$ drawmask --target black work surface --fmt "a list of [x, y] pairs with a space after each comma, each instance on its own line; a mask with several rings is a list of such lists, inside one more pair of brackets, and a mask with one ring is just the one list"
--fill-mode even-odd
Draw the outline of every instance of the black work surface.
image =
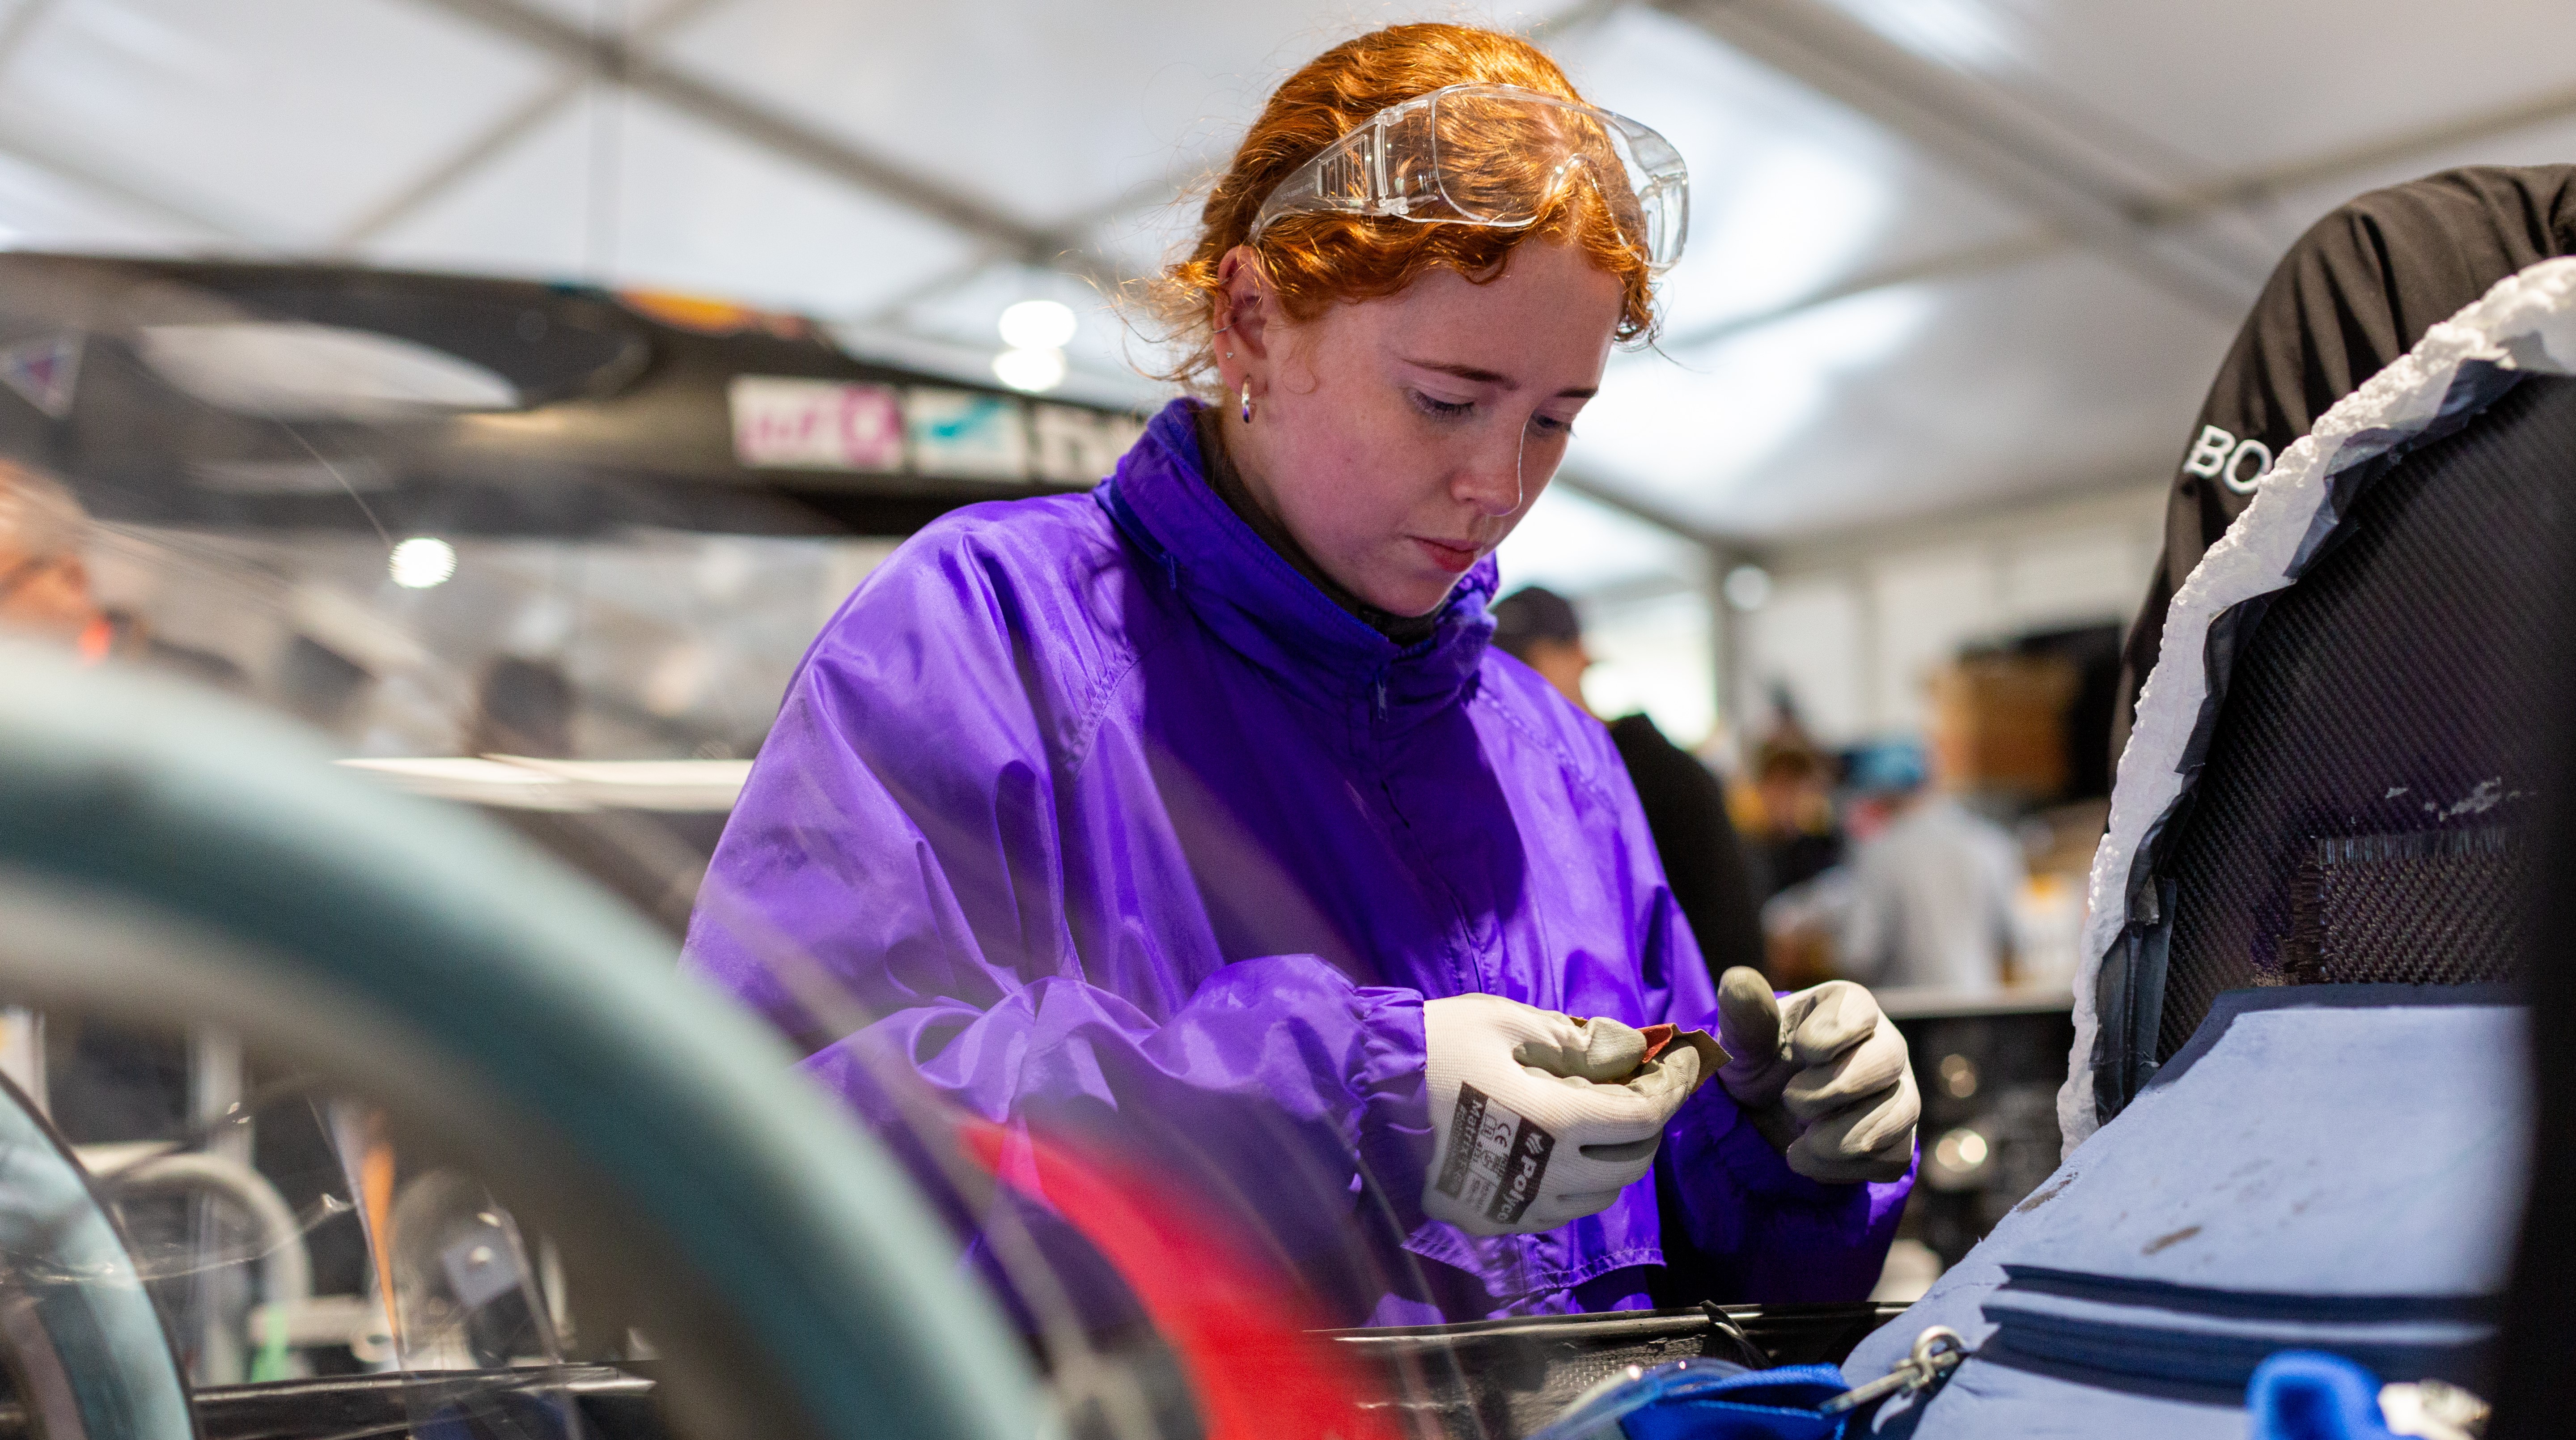
[[1752, 1365], [1839, 1363], [1862, 1338], [1903, 1311], [1901, 1303], [1855, 1302], [1834, 1304], [1713, 1306], [1681, 1311], [1624, 1312], [1331, 1332], [1333, 1338], [1382, 1377], [1396, 1404], [1428, 1432], [1469, 1440], [1525, 1436], [1541, 1428], [1593, 1383], [1627, 1366], [1702, 1356]]
[[[515, 1419], [526, 1420], [512, 1404], [541, 1405], [568, 1396], [579, 1410], [583, 1434], [602, 1440], [663, 1440], [667, 1433], [653, 1395], [654, 1381], [640, 1370], [593, 1364], [499, 1370], [332, 1377], [196, 1389], [191, 1396], [202, 1440], [359, 1440], [363, 1437], [406, 1437], [442, 1413], [475, 1416], [511, 1406]], [[0, 1423], [0, 1435], [15, 1440], [24, 1430]], [[459, 1425], [456, 1434], [483, 1433], [471, 1425]]]
[[[1548, 1423], [1582, 1390], [1621, 1368], [1701, 1355], [1751, 1364], [1837, 1363], [1866, 1335], [1905, 1308], [1894, 1303], [1705, 1307], [1695, 1310], [1539, 1317], [1452, 1325], [1329, 1332], [1366, 1370], [1382, 1378], [1396, 1405], [1425, 1425], [1420, 1433], [1486, 1440], [1527, 1435]], [[198, 1389], [191, 1395], [202, 1440], [364, 1440], [407, 1436], [438, 1418], [508, 1413], [518, 1427], [537, 1434], [538, 1409], [562, 1396], [578, 1407], [582, 1432], [599, 1440], [664, 1440], [668, 1433], [654, 1396], [651, 1367], [592, 1364], [500, 1370], [331, 1377]], [[29, 1433], [15, 1406], [0, 1406], [0, 1440], [18, 1440]]]

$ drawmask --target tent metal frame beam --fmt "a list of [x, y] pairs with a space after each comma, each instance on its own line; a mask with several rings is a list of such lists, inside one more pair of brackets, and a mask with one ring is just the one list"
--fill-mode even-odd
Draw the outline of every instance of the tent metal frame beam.
[[[2576, 118], [2576, 89], [2569, 89], [2343, 150], [2200, 185], [2157, 203], [2146, 212], [2159, 227], [2185, 225], [2256, 204], [2278, 195], [2374, 171], [2418, 155]], [[2062, 251], [2069, 244], [2063, 235], [2043, 232], [1953, 251], [1862, 275], [1776, 307], [1711, 323], [1665, 339], [1664, 346], [1677, 352], [1700, 348], [1856, 296], [1910, 284], [1950, 279], [2007, 268]]]
[[26, 43], [40, 23], [58, 6], [59, 0], [24, 0], [0, 27], [0, 72], [4, 72]]
[[1560, 468], [1551, 483], [1614, 510], [1708, 547], [1722, 547], [1731, 544], [1726, 539], [1652, 501], [1633, 496], [1590, 477]]
[[2188, 189], [2147, 212], [2153, 224], [2182, 224], [2228, 209], [2258, 204], [2276, 195], [2379, 169], [2427, 152], [2467, 144], [2576, 117], [2576, 88], [2568, 88], [2333, 152]]
[[[329, 244], [331, 251], [346, 254], [360, 249], [455, 188], [586, 93], [600, 77], [587, 63], [579, 68], [566, 68], [545, 88], [479, 132], [411, 182], [347, 224]], [[730, 0], [675, 0], [641, 20], [623, 40], [629, 50], [648, 46]]]
[[1874, 270], [1778, 305], [1698, 326], [1660, 340], [1661, 347], [1674, 352], [1696, 350], [1853, 297], [1908, 285], [1952, 279], [2003, 269], [2061, 251], [2066, 244], [2059, 236], [2041, 232], [1941, 253], [1916, 261]]
[[[1702, 347], [1841, 300], [1884, 289], [2008, 268], [2077, 244], [2095, 249], [2194, 307], [2233, 321], [2251, 301], [2260, 281], [2174, 232], [2194, 222], [2290, 189], [2324, 183], [2424, 152], [2576, 116], [2576, 89], [2325, 156], [2165, 194], [2153, 194], [2055, 139], [2006, 98], [1957, 70], [1923, 59], [1849, 17], [1808, 0], [1649, 0], [1737, 51], [1884, 125], [2038, 220], [2044, 230], [1868, 273], [1783, 306], [1692, 330], [1664, 342], [1675, 351]], [[332, 248], [358, 249], [492, 161], [594, 82], [622, 84], [757, 149], [938, 221], [988, 246], [987, 258], [1058, 268], [1113, 287], [1123, 279], [1079, 251], [1090, 228], [1133, 207], [1125, 199], [1053, 228], [1028, 224], [961, 190], [666, 63], [652, 52], [657, 42], [724, 0], [676, 0], [624, 36], [600, 36], [518, 0], [412, 0], [562, 62], [567, 73], [342, 231]], [[101, 195], [238, 243], [276, 248], [241, 229], [12, 136], [0, 135], [0, 151]], [[1739, 542], [1592, 478], [1560, 473], [1556, 483], [1630, 516], [1715, 548], [1732, 550]], [[25, 39], [55, 0], [31, 0], [0, 29], [0, 65]], [[1582, 28], [1621, 8], [1624, 0], [1585, 0], [1550, 28]]]
[[2212, 255], [2152, 220], [2158, 197], [2059, 140], [2003, 97], [1956, 70], [1921, 58], [1858, 21], [1809, 0], [1655, 0], [1657, 7], [1703, 29], [1730, 48], [1891, 129], [1949, 167], [2001, 196], [2052, 230], [2093, 247], [2185, 303], [2231, 320], [2250, 304], [2260, 283], [2230, 259]]
[[554, 57], [583, 74], [620, 84], [755, 148], [830, 177], [939, 222], [1031, 264], [1079, 264], [1079, 258], [1058, 254], [1064, 247], [1054, 231], [1027, 224], [935, 178], [667, 64], [632, 39], [597, 35], [515, 0], [414, 0]]
[[143, 212], [202, 234], [209, 240], [263, 254], [282, 254], [288, 247], [276, 237], [257, 234], [244, 225], [172, 199], [153, 188], [118, 177], [91, 160], [0, 127], [0, 153], [123, 208]]
[[[220, 240], [266, 251], [278, 248], [273, 241], [253, 234], [240, 225], [208, 213], [116, 175], [94, 161], [15, 133], [0, 130], [0, 153], [121, 207], [141, 211]], [[42, 23], [59, 9], [59, 0], [26, 0], [0, 24], [0, 74], [16, 61]]]

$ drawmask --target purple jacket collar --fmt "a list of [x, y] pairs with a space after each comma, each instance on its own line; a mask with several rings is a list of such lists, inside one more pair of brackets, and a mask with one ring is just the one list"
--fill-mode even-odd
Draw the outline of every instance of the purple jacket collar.
[[1327, 597], [1235, 515], [1205, 478], [1192, 415], [1199, 402], [1180, 398], [1150, 421], [1145, 435], [1095, 493], [1126, 538], [1221, 641], [1283, 682], [1291, 693], [1368, 706], [1380, 717], [1400, 724], [1425, 717], [1457, 701], [1473, 682], [1494, 624], [1486, 608], [1497, 587], [1497, 565], [1490, 555], [1470, 570], [1450, 594], [1431, 638], [1405, 649]]

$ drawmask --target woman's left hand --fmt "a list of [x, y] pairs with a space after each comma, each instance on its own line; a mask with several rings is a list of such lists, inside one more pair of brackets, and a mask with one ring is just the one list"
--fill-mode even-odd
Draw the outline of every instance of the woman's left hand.
[[1718, 1071], [1722, 1083], [1797, 1173], [1822, 1182], [1893, 1181], [1909, 1169], [1920, 1103], [1905, 1042], [1865, 986], [1836, 980], [1779, 998], [1758, 971], [1736, 966], [1720, 977], [1720, 1042], [1732, 1059]]

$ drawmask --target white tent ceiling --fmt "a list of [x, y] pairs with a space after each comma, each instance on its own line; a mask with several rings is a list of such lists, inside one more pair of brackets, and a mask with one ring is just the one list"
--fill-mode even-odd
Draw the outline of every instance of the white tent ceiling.
[[1721, 0], [1473, 6], [834, 0], [16, 0], [0, 10], [0, 241], [27, 247], [323, 256], [704, 291], [843, 320], [865, 341], [989, 354], [1001, 307], [1043, 293], [1082, 303], [1076, 383], [1152, 397], [1122, 366], [1135, 343], [1091, 287], [1148, 272], [1190, 216], [1181, 189], [1222, 157], [1284, 69], [1362, 28], [1431, 14], [1536, 28], [1593, 98], [1665, 129], [1694, 167], [1693, 246], [1668, 284], [1661, 350], [1624, 357], [1582, 426], [1559, 533], [1590, 548], [1522, 546], [1535, 570], [1604, 583], [1670, 562], [1669, 547], [1608, 545], [1603, 503], [1731, 544], [1765, 544], [1915, 514], [2152, 478], [2168, 466], [2219, 353], [2275, 254], [2314, 216], [2361, 189], [2454, 163], [2576, 160], [2576, 9], [2563, 0]]

